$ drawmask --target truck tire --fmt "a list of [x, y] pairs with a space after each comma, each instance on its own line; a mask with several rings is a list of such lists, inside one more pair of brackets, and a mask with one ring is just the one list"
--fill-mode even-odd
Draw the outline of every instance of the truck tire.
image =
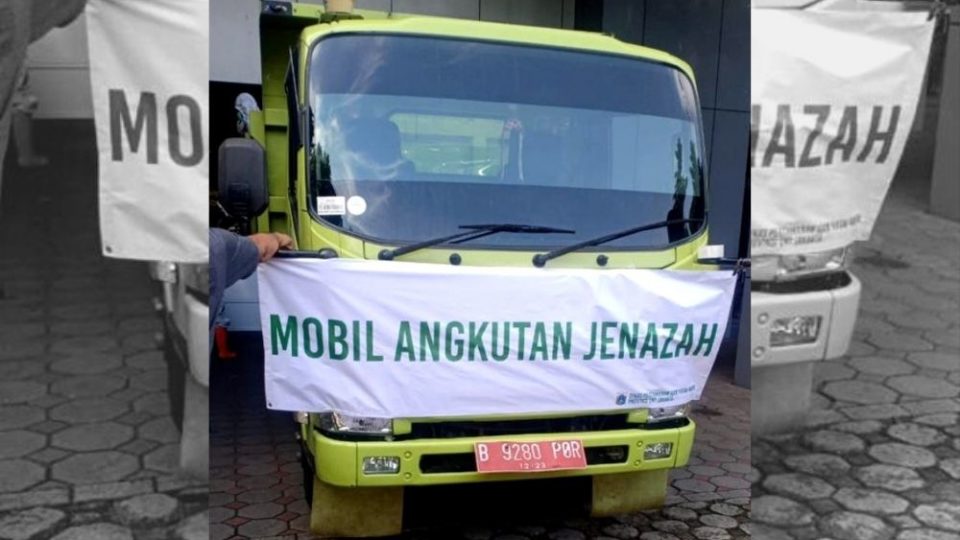
[[594, 517], [606, 517], [662, 507], [665, 501], [669, 469], [664, 469], [648, 471], [597, 475], [592, 478], [592, 493], [590, 505], [590, 515]]
[[403, 499], [403, 487], [345, 487], [333, 486], [314, 478], [311, 482], [313, 487], [312, 492], [310, 527], [311, 532], [319, 538], [329, 538], [348, 537], [352, 538], [377, 537], [399, 535], [402, 531]]
[[309, 458], [308, 452], [305, 445], [301, 443], [299, 450], [299, 457], [302, 470], [304, 497], [308, 505], [311, 506], [313, 499], [313, 486], [315, 479], [315, 473]]
[[185, 385], [187, 376], [186, 367], [178, 356], [173, 342], [174, 338], [167, 329], [164, 338], [164, 354], [167, 367], [167, 390], [171, 417], [178, 431], [182, 432], [184, 412]]

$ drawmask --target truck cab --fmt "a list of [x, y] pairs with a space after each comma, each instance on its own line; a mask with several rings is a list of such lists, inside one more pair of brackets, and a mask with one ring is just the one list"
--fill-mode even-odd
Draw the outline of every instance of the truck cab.
[[[249, 114], [249, 138], [227, 140], [220, 149], [219, 201], [234, 215], [249, 219], [251, 230], [284, 232], [294, 238], [298, 256], [404, 261], [459, 266], [582, 268], [600, 272], [612, 268], [714, 270], [697, 257], [708, 241], [707, 171], [698, 97], [692, 68], [669, 54], [593, 33], [368, 11], [328, 12], [316, 5], [264, 1], [261, 15], [262, 109]], [[303, 411], [297, 414], [312, 532], [321, 536], [385, 536], [401, 532], [404, 487], [504, 480], [477, 472], [473, 444], [499, 436], [532, 441], [573, 434], [584, 442], [587, 465], [584, 469], [510, 475], [511, 480], [584, 476], [592, 482], [590, 513], [599, 517], [663, 505], [669, 470], [687, 464], [696, 429], [684, 406], [574, 415], [368, 419], [332, 412]]]

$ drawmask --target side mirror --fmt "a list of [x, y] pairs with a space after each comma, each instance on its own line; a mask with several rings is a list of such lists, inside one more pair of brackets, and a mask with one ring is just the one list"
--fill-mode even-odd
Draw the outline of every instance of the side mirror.
[[218, 182], [219, 200], [228, 213], [235, 217], [249, 219], [257, 217], [266, 210], [268, 203], [268, 190], [265, 165], [265, 152], [261, 145], [255, 140], [243, 138], [229, 138], [220, 145], [218, 154], [219, 172]]

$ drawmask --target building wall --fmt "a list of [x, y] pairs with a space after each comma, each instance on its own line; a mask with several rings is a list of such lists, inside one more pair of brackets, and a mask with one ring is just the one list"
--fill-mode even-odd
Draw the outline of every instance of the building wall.
[[53, 30], [41, 39], [31, 45], [28, 50], [27, 65], [29, 72], [32, 93], [39, 98], [38, 118], [93, 118], [85, 17], [81, 16], [68, 26]]
[[960, 182], [957, 177], [960, 172], [960, 9], [954, 9], [951, 14], [951, 20], [947, 32], [943, 79], [939, 99], [940, 108], [938, 121], [930, 198], [931, 211], [935, 214], [956, 221], [960, 221]]
[[[575, 0], [391, 0], [357, 0], [356, 8], [386, 11], [392, 9], [397, 12], [554, 27], [573, 28]], [[216, 37], [211, 42], [211, 81], [256, 84], [260, 83], [259, 48], [257, 33], [260, 0], [211, 0], [211, 35]], [[308, 0], [304, 3], [323, 4], [322, 0]]]
[[710, 194], [710, 227], [712, 243], [722, 243], [728, 256], [746, 256], [749, 221], [742, 218], [749, 215], [749, 198], [745, 196], [748, 179], [750, 80], [750, 0], [604, 0], [597, 8], [603, 11], [599, 18], [602, 30], [623, 40], [667, 51], [687, 61], [695, 71], [704, 120], [704, 133], [709, 154]]

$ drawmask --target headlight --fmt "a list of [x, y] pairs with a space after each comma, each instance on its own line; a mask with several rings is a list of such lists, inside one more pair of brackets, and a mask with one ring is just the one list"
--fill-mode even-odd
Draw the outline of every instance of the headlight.
[[149, 275], [153, 280], [165, 283], [177, 283], [177, 264], [171, 262], [161, 261], [159, 262], [151, 262], [148, 266]]
[[680, 418], [684, 418], [689, 414], [690, 403], [672, 407], [653, 407], [649, 409], [647, 423], [657, 423]]
[[673, 447], [673, 443], [667, 442], [660, 442], [647, 445], [644, 449], [644, 460], [659, 459], [668, 457], [671, 455]]
[[841, 271], [847, 267], [852, 259], [852, 248], [848, 247], [804, 254], [775, 256], [762, 256], [754, 257], [751, 266], [751, 278], [756, 281], [774, 281], [795, 279], [800, 277]]
[[770, 328], [770, 347], [778, 347], [811, 343], [816, 342], [821, 324], [822, 320], [822, 316], [794, 316], [792, 317], [778, 318], [773, 321]]
[[392, 419], [348, 416], [337, 412], [325, 413], [319, 415], [317, 426], [321, 431], [343, 433], [369, 434], [372, 435], [387, 435], [392, 434]]
[[203, 298], [207, 297], [210, 291], [209, 278], [209, 266], [204, 264], [182, 264], [180, 267], [180, 275], [186, 287], [193, 292]]
[[363, 458], [362, 463], [362, 469], [363, 473], [368, 475], [391, 474], [397, 474], [400, 470], [400, 458], [397, 456], [368, 456]]

